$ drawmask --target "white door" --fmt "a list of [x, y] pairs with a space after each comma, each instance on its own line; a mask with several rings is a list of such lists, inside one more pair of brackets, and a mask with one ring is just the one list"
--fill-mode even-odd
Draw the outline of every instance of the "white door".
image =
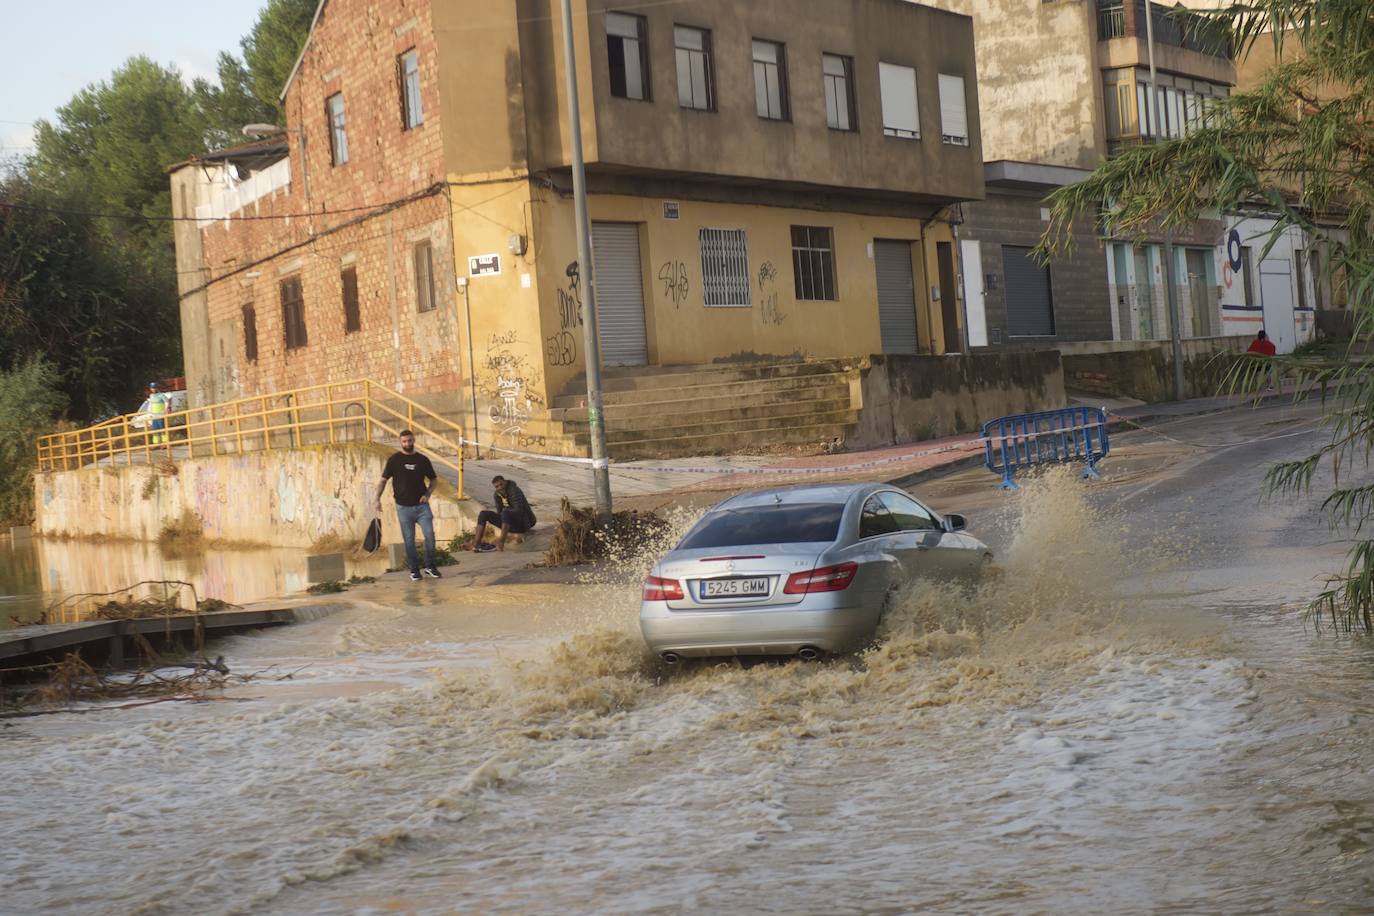
[[966, 313], [966, 323], [969, 347], [986, 347], [988, 343], [980, 242], [973, 240], [961, 240], [960, 247], [963, 277], [963, 295]]
[[647, 364], [647, 340], [639, 241], [639, 227], [635, 224], [595, 222], [592, 228], [600, 346], [603, 366], [641, 366]]
[[1291, 264], [1287, 259], [1265, 259], [1260, 264], [1260, 287], [1265, 331], [1279, 354], [1291, 353], [1296, 345], [1296, 336], [1294, 324], [1294, 300]]

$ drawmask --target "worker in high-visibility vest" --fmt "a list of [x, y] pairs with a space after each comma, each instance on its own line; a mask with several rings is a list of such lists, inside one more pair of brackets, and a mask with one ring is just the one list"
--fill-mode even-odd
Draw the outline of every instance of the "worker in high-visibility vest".
[[167, 441], [165, 429], [165, 415], [168, 409], [168, 396], [161, 392], [156, 382], [149, 382], [148, 387], [149, 392], [148, 407], [153, 444], [161, 444]]

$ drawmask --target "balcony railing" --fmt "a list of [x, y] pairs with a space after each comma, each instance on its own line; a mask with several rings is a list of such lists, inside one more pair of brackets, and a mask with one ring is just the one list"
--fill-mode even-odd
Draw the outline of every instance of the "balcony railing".
[[1100, 2], [1098, 8], [1098, 35], [1099, 41], [1126, 35], [1124, 7], [1121, 0], [1105, 0], [1105, 2]]
[[[1173, 9], [1151, 1], [1148, 5], [1152, 19], [1154, 38], [1156, 44], [1180, 48], [1227, 59], [1232, 57], [1229, 41], [1219, 35], [1206, 34], [1201, 27], [1205, 22], [1204, 18], [1180, 8]], [[1132, 0], [1131, 16], [1128, 23], [1124, 0], [1099, 0], [1097, 11], [1098, 39], [1104, 40], [1132, 35], [1142, 38], [1146, 35], [1145, 19], [1147, 0]]]

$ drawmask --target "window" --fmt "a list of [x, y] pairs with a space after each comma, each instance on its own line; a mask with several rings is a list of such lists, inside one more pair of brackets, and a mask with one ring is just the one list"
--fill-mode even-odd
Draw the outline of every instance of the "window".
[[342, 300], [344, 315], [345, 333], [352, 333], [360, 330], [360, 312], [356, 268], [351, 266], [344, 268], [341, 272]]
[[644, 17], [608, 12], [605, 17], [608, 43], [608, 63], [612, 96], [636, 100], [650, 100], [650, 90]]
[[888, 491], [878, 494], [884, 504], [901, 530], [942, 530], [942, 526], [931, 512], [912, 498], [893, 492]]
[[969, 146], [969, 136], [967, 121], [965, 83], [963, 77], [944, 74], [939, 74], [938, 80], [941, 110], [941, 130], [943, 142], [950, 145]]
[[744, 546], [758, 544], [789, 543], [820, 543], [834, 541], [838, 535], [844, 504], [784, 504], [714, 512], [703, 517], [678, 546], [679, 550]]
[[1149, 91], [1147, 82], [1139, 81], [1137, 85], [1137, 110], [1139, 114], [1140, 132], [1141, 136], [1153, 136], [1155, 119], [1153, 109], [1148, 103]]
[[851, 57], [823, 53], [823, 73], [828, 125], [832, 129], [852, 131], [857, 129], [855, 110], [853, 79], [853, 61]]
[[1250, 246], [1241, 246], [1241, 271], [1243, 275], [1244, 305], [1249, 306], [1255, 305], [1251, 273], [1252, 273], [1252, 250]]
[[896, 521], [877, 494], [869, 498], [862, 507], [859, 523], [859, 538], [866, 538], [896, 533], [901, 530]]
[[1306, 252], [1302, 250], [1295, 250], [1294, 255], [1295, 278], [1297, 289], [1297, 308], [1305, 311], [1308, 307], [1308, 302], [1305, 263]]
[[711, 33], [706, 30], [675, 25], [674, 33], [679, 102], [681, 107], [700, 110], [711, 110], [715, 109], [712, 64]]
[[417, 312], [428, 312], [436, 307], [433, 272], [432, 253], [432, 243], [427, 240], [418, 243], [414, 246], [413, 255]]
[[252, 362], [258, 359], [258, 344], [255, 309], [254, 305], [250, 303], [242, 306], [243, 327], [245, 355], [246, 360]]
[[826, 227], [791, 226], [795, 291], [797, 300], [837, 300], [836, 292], [833, 241], [833, 229]]
[[1104, 84], [1104, 99], [1106, 107], [1107, 129], [1107, 138], [1112, 139], [1135, 136], [1136, 132], [1135, 112], [1130, 83], [1110, 83]]
[[916, 139], [920, 137], [916, 87], [916, 74], [913, 68], [880, 62], [879, 69], [882, 114], [885, 135], [899, 138]]
[[753, 58], [757, 113], [761, 119], [786, 120], [790, 119], [786, 67], [785, 46], [781, 43], [764, 40], [753, 40]]
[[345, 122], [344, 101], [341, 93], [336, 93], [326, 99], [326, 111], [329, 128], [331, 156], [331, 163], [336, 166], [348, 162], [348, 149]]
[[301, 279], [297, 276], [281, 281], [279, 287], [282, 310], [285, 346], [287, 350], [306, 346], [307, 342], [303, 295]]
[[403, 129], [409, 130], [420, 126], [424, 120], [422, 106], [418, 51], [411, 49], [400, 56], [397, 61], [400, 91], [400, 98]]
[[717, 229], [702, 228], [699, 232], [703, 285], [704, 305], [711, 307], [750, 307], [752, 303], [748, 262], [746, 234], [744, 230]]

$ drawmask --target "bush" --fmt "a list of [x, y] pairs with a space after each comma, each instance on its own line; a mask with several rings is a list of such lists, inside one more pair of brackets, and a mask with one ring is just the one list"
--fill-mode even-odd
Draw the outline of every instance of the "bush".
[[0, 523], [11, 525], [29, 525], [34, 519], [33, 474], [36, 462], [35, 442], [38, 437], [51, 431], [67, 405], [67, 397], [59, 390], [60, 379], [56, 368], [44, 359], [33, 358], [9, 371], [0, 371]]

